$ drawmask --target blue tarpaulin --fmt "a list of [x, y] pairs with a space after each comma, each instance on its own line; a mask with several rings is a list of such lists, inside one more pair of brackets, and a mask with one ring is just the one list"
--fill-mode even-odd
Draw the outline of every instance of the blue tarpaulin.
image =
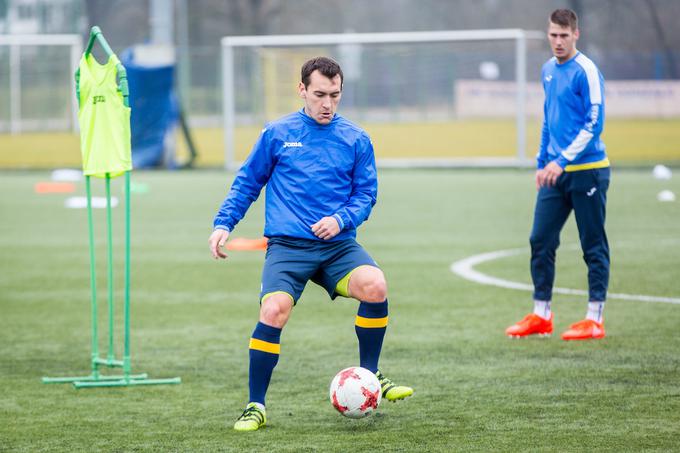
[[134, 57], [134, 49], [130, 48], [121, 53], [121, 62], [126, 67], [130, 94], [132, 157], [134, 168], [148, 168], [157, 167], [163, 164], [173, 166], [173, 162], [164, 162], [166, 138], [173, 133], [179, 117], [178, 104], [174, 91], [175, 65], [154, 66], [139, 64]]

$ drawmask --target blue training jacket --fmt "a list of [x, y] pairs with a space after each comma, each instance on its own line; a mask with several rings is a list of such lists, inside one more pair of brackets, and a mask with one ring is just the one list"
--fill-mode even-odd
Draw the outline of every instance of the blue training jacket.
[[582, 53], [578, 52], [573, 58], [562, 64], [554, 57], [547, 61], [542, 67], [542, 78], [545, 95], [544, 116], [540, 149], [537, 155], [537, 167], [542, 170], [549, 162], [554, 161], [566, 171], [572, 171], [608, 167], [609, 163], [604, 144], [600, 138], [603, 128], [605, 115], [604, 102], [604, 79], [595, 64]]
[[264, 236], [268, 237], [285, 236], [323, 241], [312, 234], [311, 226], [325, 216], [335, 216], [342, 231], [330, 241], [336, 241], [356, 237], [356, 229], [369, 215], [377, 199], [377, 176], [373, 146], [367, 133], [356, 125], [337, 114], [327, 126], [319, 124], [301, 109], [267, 125], [263, 130], [251, 153], [238, 172], [227, 196], [214, 219], [214, 228], [231, 231], [244, 216], [249, 207], [258, 197], [263, 186], [267, 185], [266, 191]]

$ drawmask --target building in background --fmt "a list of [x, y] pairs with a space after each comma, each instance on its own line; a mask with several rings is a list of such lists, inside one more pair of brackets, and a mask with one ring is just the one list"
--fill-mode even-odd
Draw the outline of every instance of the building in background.
[[44, 34], [67, 33], [80, 33], [85, 25], [85, 19], [82, 0], [0, 0], [0, 33], [9, 34]]

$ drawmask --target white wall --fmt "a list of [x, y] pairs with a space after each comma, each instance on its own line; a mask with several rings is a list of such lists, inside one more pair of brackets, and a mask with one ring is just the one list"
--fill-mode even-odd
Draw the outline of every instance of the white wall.
[[[654, 118], [669, 118], [680, 117], [680, 81], [626, 80], [605, 81], [605, 109], [607, 117]], [[483, 117], [513, 117], [515, 113], [516, 85], [514, 81], [459, 80], [455, 84], [455, 110], [458, 118]], [[542, 117], [543, 102], [544, 98], [542, 87], [539, 82], [527, 83], [527, 115], [535, 117]]]

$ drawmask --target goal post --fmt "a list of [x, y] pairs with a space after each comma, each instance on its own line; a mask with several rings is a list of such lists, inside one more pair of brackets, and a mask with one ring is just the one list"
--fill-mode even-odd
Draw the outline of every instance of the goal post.
[[[253, 104], [266, 104], [264, 99], [246, 99], [271, 95], [272, 89], [268, 86], [271, 75], [262, 73], [272, 66], [268, 61], [278, 51], [289, 60], [300, 61], [290, 57], [291, 49], [299, 49], [300, 54], [305, 56], [328, 55], [338, 60], [345, 74], [345, 88], [343, 98], [351, 97], [354, 102], [341, 101], [340, 112], [363, 126], [367, 123], [376, 124], [376, 130], [382, 130], [386, 123], [412, 121], [411, 129], [397, 126], [395, 130], [413, 130], [426, 135], [433, 123], [459, 119], [465, 116], [454, 106], [457, 78], [480, 78], [470, 76], [469, 66], [478, 65], [480, 56], [495, 52], [500, 59], [508, 60], [501, 70], [506, 79], [504, 87], [509, 87], [514, 93], [510, 108], [515, 122], [504, 122], [505, 136], [514, 133], [514, 143], [503, 145], [511, 150], [509, 155], [482, 155], [483, 151], [453, 156], [443, 155], [422, 157], [418, 155], [378, 156], [380, 166], [527, 166], [531, 160], [527, 155], [527, 58], [529, 45], [535, 47], [545, 39], [545, 32], [516, 29], [491, 29], [487, 30], [291, 35], [228, 36], [221, 39], [222, 67], [222, 96], [224, 139], [224, 163], [226, 168], [235, 169], [243, 156], [242, 147], [253, 144], [238, 138], [241, 129], [259, 130], [264, 122], [274, 120], [271, 109]], [[370, 94], [382, 87], [361, 88], [370, 77], [386, 80], [385, 84], [394, 86], [392, 98], [383, 106], [380, 98], [371, 106]], [[419, 106], [405, 99], [404, 89], [429, 90], [427, 77], [433, 77], [432, 85], [442, 94], [425, 93]], [[454, 60], [459, 50], [465, 56], [456, 69], [445, 68], [444, 60]], [[472, 49], [451, 46], [477, 42], [483, 48], [477, 56]], [[378, 60], [392, 70], [372, 72], [368, 68]], [[441, 72], [462, 73], [448, 78], [437, 75]], [[491, 135], [484, 122], [474, 126]], [[355, 79], [354, 93], [348, 93], [348, 83]], [[297, 81], [287, 79], [291, 87], [290, 96]], [[375, 58], [376, 52], [382, 54], [382, 58]], [[374, 138], [370, 127], [365, 127]], [[294, 69], [299, 75], [299, 66]]]
[[[0, 34], [0, 74], [7, 75], [0, 78], [6, 80], [0, 86], [0, 105], [0, 117], [0, 131], [7, 129], [10, 133], [15, 134], [29, 130], [59, 129], [77, 131], [77, 103], [73, 73], [78, 66], [82, 48], [82, 38], [76, 34], [42, 34], [26, 35]], [[28, 106], [35, 108], [34, 112], [26, 112]], [[59, 52], [54, 51], [55, 47], [65, 49]], [[37, 119], [30, 116], [39, 115]]]

